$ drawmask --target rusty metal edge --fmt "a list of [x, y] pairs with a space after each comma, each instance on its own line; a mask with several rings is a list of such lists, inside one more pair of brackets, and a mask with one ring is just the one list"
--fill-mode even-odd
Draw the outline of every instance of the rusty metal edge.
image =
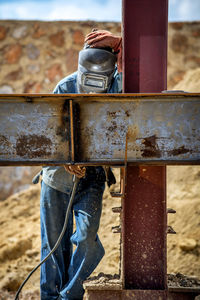
[[125, 293], [133, 294], [142, 293], [155, 293], [153, 294], [159, 293], [168, 294], [168, 295], [172, 293], [179, 294], [192, 294], [192, 293], [197, 295], [200, 294], [200, 290], [199, 288], [179, 287], [172, 287], [165, 290], [150, 290], [126, 289], [122, 289], [121, 285], [120, 284], [118, 285], [112, 284], [114, 285], [103, 286], [99, 285], [91, 286], [86, 284], [85, 286], [84, 286], [88, 293], [89, 292], [98, 292], [100, 295], [102, 291], [103, 292], [108, 292], [112, 294], [112, 292]]
[[[123, 167], [125, 162], [121, 161], [109, 161], [111, 162], [106, 161], [92, 162], [94, 161], [84, 162], [75, 161], [77, 162], [62, 160], [64, 161], [31, 161], [33, 162], [27, 161], [18, 161], [14, 162], [14, 161], [11, 162], [0, 160], [0, 166], [26, 166], [55, 165], [62, 165], [64, 164], [69, 165], [73, 163], [74, 165], [91, 166], [98, 166], [107, 165], [115, 167]], [[130, 166], [139, 165], [153, 165], [158, 166], [173, 165], [171, 166], [178, 165], [176, 166], [183, 165], [200, 165], [200, 158], [199, 160], [189, 161], [187, 160], [178, 162], [174, 160], [175, 161], [155, 161], [157, 160], [151, 161], [130, 161], [129, 164]]]
[[71, 149], [71, 158], [73, 164], [75, 160], [75, 156], [74, 141], [74, 123], [73, 108], [73, 100], [69, 100], [70, 112], [70, 132], [71, 138], [70, 136], [71, 142], [70, 141]]
[[177, 293], [200, 293], [200, 287], [168, 287], [168, 291], [170, 292]]
[[117, 101], [117, 97], [119, 100], [125, 98], [128, 100], [148, 99], [149, 98], [159, 99], [164, 98], [162, 99], [175, 98], [177, 99], [182, 98], [196, 98], [200, 97], [200, 93], [186, 93], [188, 92], [180, 93], [173, 93], [169, 92], [171, 93], [131, 93], [109, 94], [0, 94], [0, 101], [3, 100], [8, 99], [12, 100], [13, 99], [23, 100], [28, 99], [29, 101], [32, 97], [33, 100], [46, 100], [46, 101], [54, 99], [52, 98], [59, 99], [66, 99], [71, 100], [75, 99], [79, 101], [85, 101], [85, 99], [89, 99], [91, 101], [104, 101], [104, 99], [112, 101]]

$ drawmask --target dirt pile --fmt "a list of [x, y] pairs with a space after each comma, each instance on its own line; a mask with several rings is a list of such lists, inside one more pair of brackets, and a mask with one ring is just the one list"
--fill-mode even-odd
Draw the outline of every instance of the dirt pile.
[[195, 68], [197, 69], [187, 71], [184, 76], [182, 80], [174, 86], [173, 90], [180, 90], [184, 89], [184, 91], [198, 93], [200, 92], [200, 68]]
[[[39, 209], [39, 186], [37, 187], [32, 187], [28, 190], [17, 193], [0, 203], [0, 289], [5, 289], [9, 291], [16, 290], [25, 278], [25, 277], [40, 260], [40, 238], [39, 236], [40, 232]], [[39, 273], [33, 276], [31, 284], [31, 289], [38, 289], [38, 281]]]
[[168, 71], [167, 69], [168, 75], [168, 89], [171, 89], [182, 80], [188, 70], [193, 70], [200, 67], [199, 49], [200, 47], [200, 22], [177, 22], [175, 23], [169, 23], [168, 36]]
[[171, 207], [178, 212], [174, 215], [169, 215], [168, 219], [169, 225], [171, 225], [177, 233], [176, 235], [168, 235], [168, 272], [173, 273], [180, 272], [187, 275], [194, 275], [200, 278], [200, 262], [199, 258], [200, 254], [200, 200], [200, 166], [179, 166], [177, 167], [168, 167], [168, 188], [167, 192], [168, 206]]
[[31, 181], [33, 177], [38, 171], [41, 168], [39, 167], [0, 167], [0, 201], [5, 199], [11, 195], [23, 190], [24, 190], [30, 187]]

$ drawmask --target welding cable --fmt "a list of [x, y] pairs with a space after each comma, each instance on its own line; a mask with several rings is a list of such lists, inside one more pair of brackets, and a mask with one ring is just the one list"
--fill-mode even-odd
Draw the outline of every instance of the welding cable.
[[75, 195], [77, 187], [79, 180], [79, 178], [74, 175], [73, 180], [73, 186], [71, 195], [67, 209], [65, 217], [65, 219], [63, 227], [59, 237], [53, 248], [47, 256], [31, 271], [23, 282], [20, 286], [17, 292], [14, 300], [18, 300], [19, 295], [23, 287], [35, 271], [53, 254], [58, 247], [61, 241], [66, 230], [69, 217], [71, 210], [72, 205]]

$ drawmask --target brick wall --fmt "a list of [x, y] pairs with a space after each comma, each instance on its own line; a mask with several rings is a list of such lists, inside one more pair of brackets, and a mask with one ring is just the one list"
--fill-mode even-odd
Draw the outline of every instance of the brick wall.
[[[91, 31], [93, 27], [102, 28], [111, 31], [120, 35], [121, 27], [119, 23], [110, 22], [93, 22], [89, 21], [83, 22], [74, 22], [70, 21], [56, 22], [28, 21], [0, 21], [0, 93], [48, 93], [52, 91], [58, 81], [63, 77], [76, 70], [78, 53], [83, 44], [84, 36]], [[200, 22], [194, 22], [190, 23], [169, 23], [169, 29], [168, 72], [168, 88], [172, 88], [177, 82], [181, 80], [188, 69], [192, 69], [200, 67]]]
[[58, 22], [24, 21], [0, 21], [0, 93], [50, 93], [53, 89], [58, 81], [65, 76], [76, 70], [77, 64], [78, 53], [81, 49], [83, 45], [84, 37], [93, 27], [102, 28], [120, 34], [121, 28], [118, 23], [75, 22]]

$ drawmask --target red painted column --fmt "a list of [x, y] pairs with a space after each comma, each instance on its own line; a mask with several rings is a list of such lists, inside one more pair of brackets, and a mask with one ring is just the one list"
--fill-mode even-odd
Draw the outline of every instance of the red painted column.
[[[125, 187], [125, 196], [123, 200], [122, 256], [122, 275], [125, 289], [139, 289], [166, 290], [166, 181], [166, 170], [164, 166], [129, 166], [128, 164]], [[123, 0], [123, 73], [123, 88], [125, 93], [154, 93], [167, 89], [167, 36], [168, 0]]]

